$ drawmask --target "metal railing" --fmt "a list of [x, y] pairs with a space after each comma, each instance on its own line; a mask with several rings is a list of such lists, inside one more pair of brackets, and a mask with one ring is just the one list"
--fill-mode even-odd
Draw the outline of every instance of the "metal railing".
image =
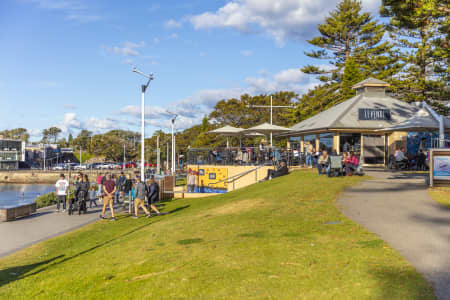
[[431, 141], [431, 148], [434, 149], [446, 148], [450, 148], [450, 139], [444, 139], [436, 138], [432, 138]]
[[251, 173], [255, 172], [255, 182], [259, 181], [258, 180], [258, 177], [257, 170], [265, 166], [258, 166], [254, 168], [232, 176], [214, 183], [209, 183], [208, 186], [209, 187], [216, 184], [225, 183], [229, 184], [232, 183], [233, 185], [233, 192], [235, 189], [235, 181]]
[[290, 166], [301, 165], [304, 161], [304, 155], [298, 150], [266, 147], [262, 148], [252, 147], [232, 147], [228, 148], [216, 148], [212, 149], [204, 148], [190, 149], [187, 155], [187, 159], [186, 163], [192, 165], [216, 165], [239, 166], [272, 166], [276, 165], [283, 160]]

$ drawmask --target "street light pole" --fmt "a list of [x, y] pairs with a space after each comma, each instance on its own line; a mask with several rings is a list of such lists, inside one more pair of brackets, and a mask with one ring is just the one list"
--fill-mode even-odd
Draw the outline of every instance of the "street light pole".
[[145, 92], [147, 89], [150, 83], [153, 79], [153, 75], [152, 73], [148, 75], [143, 73], [135, 68], [133, 68], [132, 71], [149, 79], [146, 85], [141, 85], [141, 139], [141, 166], [140, 170], [141, 176], [141, 181], [144, 182], [145, 180], [145, 126]]
[[171, 169], [171, 173], [174, 174], [175, 174], [176, 169], [175, 166], [175, 160], [176, 162], [175, 155], [175, 142], [174, 131], [175, 121], [178, 115], [170, 112], [171, 111], [168, 111], [166, 112], [172, 115], [171, 124], [172, 145], [172, 155], [171, 159], [172, 159]]
[[126, 165], [126, 145], [124, 142], [123, 149], [124, 147], [123, 156], [123, 165], [122, 169], [125, 169]]
[[[271, 94], [270, 101], [270, 105], [246, 105], [246, 107], [251, 108], [270, 108], [270, 125], [273, 125], [273, 108], [295, 108], [295, 106], [274, 106], [273, 103], [273, 97]], [[273, 135], [271, 131], [270, 136], [270, 143], [273, 148]]]
[[160, 148], [159, 141], [160, 137], [158, 133], [157, 140], [157, 174], [160, 174]]

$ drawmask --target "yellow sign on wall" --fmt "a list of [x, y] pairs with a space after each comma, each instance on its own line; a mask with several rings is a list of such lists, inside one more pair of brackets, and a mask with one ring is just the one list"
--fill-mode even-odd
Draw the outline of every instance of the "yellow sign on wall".
[[193, 169], [198, 177], [198, 186], [203, 188], [207, 190], [210, 189], [214, 190], [216, 189], [227, 190], [229, 184], [225, 181], [228, 177], [228, 169], [225, 167], [204, 167], [199, 166], [198, 168], [193, 168]]

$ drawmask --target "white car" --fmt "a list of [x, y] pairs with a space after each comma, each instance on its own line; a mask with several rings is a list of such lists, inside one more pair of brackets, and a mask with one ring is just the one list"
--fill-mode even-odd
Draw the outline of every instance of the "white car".
[[80, 164], [82, 165], [78, 165], [74, 166], [74, 168], [72, 169], [77, 170], [85, 170], [87, 169], [87, 165], [85, 164]]

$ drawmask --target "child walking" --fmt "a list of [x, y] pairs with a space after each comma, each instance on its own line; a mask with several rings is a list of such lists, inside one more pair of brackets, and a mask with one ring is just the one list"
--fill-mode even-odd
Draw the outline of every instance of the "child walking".
[[97, 207], [96, 198], [96, 191], [94, 186], [91, 186], [89, 192], [89, 208], [92, 208], [92, 204], [94, 204], [95, 207]]

